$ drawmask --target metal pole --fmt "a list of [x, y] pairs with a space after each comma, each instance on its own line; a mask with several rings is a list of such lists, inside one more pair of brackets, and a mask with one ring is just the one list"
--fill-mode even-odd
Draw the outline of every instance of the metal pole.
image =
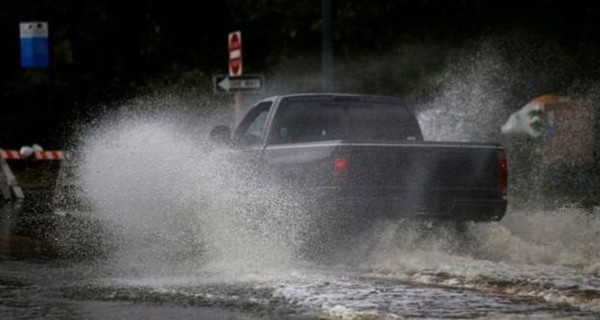
[[331, 22], [332, 24], [331, 11], [332, 11], [331, 0], [322, 0], [322, 71], [322, 88], [324, 92], [332, 92], [334, 89], [333, 61], [332, 46], [332, 29]]
[[242, 111], [243, 105], [243, 97], [241, 92], [239, 91], [235, 91], [234, 96], [234, 122], [236, 126], [242, 119], [243, 115], [243, 109]]

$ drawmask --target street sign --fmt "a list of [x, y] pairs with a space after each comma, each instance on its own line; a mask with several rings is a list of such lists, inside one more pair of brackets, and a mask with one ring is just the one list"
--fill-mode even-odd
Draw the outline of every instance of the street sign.
[[21, 60], [21, 66], [24, 68], [47, 68], [49, 64], [48, 27], [48, 22], [24, 22], [20, 24]]
[[263, 89], [264, 85], [264, 75], [246, 75], [238, 77], [229, 77], [226, 75], [218, 75], [213, 78], [215, 92], [226, 92], [249, 91], [259, 91]]
[[229, 76], [234, 77], [242, 75], [242, 48], [241, 31], [235, 31], [228, 35], [229, 62]]

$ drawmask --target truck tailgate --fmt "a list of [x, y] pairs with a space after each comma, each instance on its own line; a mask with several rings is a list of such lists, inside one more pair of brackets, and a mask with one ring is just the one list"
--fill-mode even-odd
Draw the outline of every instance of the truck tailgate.
[[267, 147], [266, 153], [270, 169], [279, 168], [279, 172], [288, 182], [300, 187], [313, 197], [349, 207], [362, 207], [369, 211], [379, 211], [413, 213], [424, 213], [436, 215], [462, 215], [471, 220], [484, 219], [500, 219], [506, 206], [499, 167], [502, 150], [498, 144], [448, 143], [413, 141], [390, 143], [332, 141], [294, 146]]
[[353, 184], [365, 186], [398, 187], [405, 189], [476, 189], [497, 191], [497, 176], [498, 148], [494, 146], [428, 143], [408, 144], [364, 144], [356, 143], [341, 146], [338, 155], [346, 155], [348, 159], [348, 175]]

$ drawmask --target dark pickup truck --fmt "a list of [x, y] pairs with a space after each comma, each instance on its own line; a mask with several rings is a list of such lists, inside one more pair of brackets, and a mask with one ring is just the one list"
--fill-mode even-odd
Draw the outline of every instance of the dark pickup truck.
[[271, 177], [284, 185], [293, 187], [296, 193], [322, 208], [331, 209], [339, 213], [353, 212], [362, 216], [381, 216], [389, 218], [426, 218], [456, 221], [498, 221], [504, 216], [507, 205], [507, 164], [504, 149], [497, 143], [429, 142], [423, 141], [423, 136], [412, 106], [403, 100], [389, 97], [343, 94], [298, 94], [272, 97], [263, 100], [250, 109], [233, 133], [225, 126], [216, 127], [211, 133], [211, 140], [229, 145], [239, 161], [250, 163], [259, 170], [257, 174]]

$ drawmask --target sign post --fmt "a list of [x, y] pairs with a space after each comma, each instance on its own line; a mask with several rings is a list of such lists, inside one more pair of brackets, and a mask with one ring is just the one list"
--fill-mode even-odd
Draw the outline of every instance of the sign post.
[[234, 120], [237, 124], [241, 119], [242, 115], [243, 97], [243, 92], [255, 92], [263, 90], [264, 86], [265, 78], [262, 74], [253, 74], [243, 75], [242, 52], [242, 42], [241, 31], [235, 31], [228, 34], [228, 50], [229, 54], [228, 65], [228, 74], [220, 74], [213, 77], [214, 93], [225, 92], [232, 92], [234, 95]]
[[48, 22], [24, 22], [20, 24], [21, 59], [21, 68], [47, 68], [49, 64], [48, 27]]
[[[228, 38], [229, 60], [229, 75], [232, 77], [238, 77], [242, 75], [243, 66], [242, 63], [242, 44], [241, 31], [237, 31], [229, 33]], [[241, 92], [235, 90], [234, 97], [235, 102], [234, 104], [235, 122], [237, 123], [241, 119], [242, 113], [242, 104], [243, 106], [242, 96]]]

